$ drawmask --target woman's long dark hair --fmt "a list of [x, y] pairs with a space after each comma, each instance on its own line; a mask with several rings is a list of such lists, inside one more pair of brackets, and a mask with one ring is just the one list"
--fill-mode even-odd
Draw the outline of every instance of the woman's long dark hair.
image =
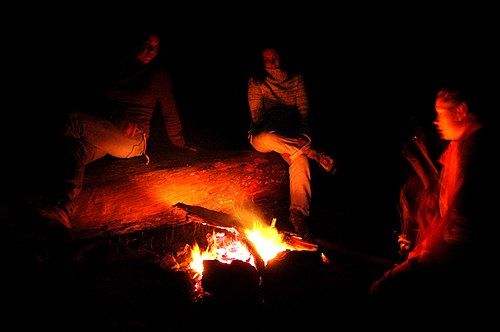
[[264, 61], [262, 53], [265, 49], [275, 49], [280, 57], [280, 67], [290, 75], [294, 75], [297, 71], [290, 57], [290, 53], [289, 49], [285, 46], [276, 44], [266, 44], [260, 46], [255, 49], [254, 54], [254, 60], [251, 67], [249, 76], [258, 84], [262, 83], [269, 75], [267, 71], [265, 70]]

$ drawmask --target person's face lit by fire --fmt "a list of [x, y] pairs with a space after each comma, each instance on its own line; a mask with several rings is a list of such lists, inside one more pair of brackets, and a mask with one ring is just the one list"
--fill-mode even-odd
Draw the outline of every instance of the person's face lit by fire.
[[468, 108], [465, 102], [462, 102], [447, 98], [443, 96], [442, 97], [438, 96], [435, 103], [436, 119], [434, 122], [442, 139], [447, 140], [454, 140], [459, 139], [463, 132], [465, 127]]
[[153, 60], [158, 54], [160, 46], [160, 41], [159, 37], [153, 34], [148, 36], [144, 44], [143, 48], [140, 49], [136, 57], [136, 58], [139, 62], [143, 64], [147, 64]]
[[270, 69], [275, 69], [280, 68], [280, 61], [279, 56], [277, 50], [272, 48], [268, 48], [263, 50], [262, 54], [265, 68]]

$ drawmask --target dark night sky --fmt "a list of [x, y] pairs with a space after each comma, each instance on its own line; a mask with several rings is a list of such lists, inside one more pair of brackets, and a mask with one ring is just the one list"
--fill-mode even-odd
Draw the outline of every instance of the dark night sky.
[[337, 8], [333, 11], [308, 6], [304, 9], [296, 8], [279, 15], [267, 8], [259, 15], [244, 17], [244, 13], [222, 14], [209, 15], [200, 10], [196, 12], [158, 11], [146, 14], [150, 8], [139, 8], [135, 11], [109, 15], [104, 12], [87, 16], [82, 13], [58, 17], [31, 31], [22, 42], [29, 45], [24, 65], [28, 68], [26, 76], [22, 76], [23, 94], [31, 95], [36, 116], [63, 109], [85, 97], [89, 84], [110, 59], [115, 46], [125, 42], [129, 33], [153, 24], [163, 33], [163, 48], [175, 75], [179, 106], [187, 127], [198, 122], [205, 130], [217, 133], [221, 142], [244, 143], [249, 114], [246, 103], [246, 83], [247, 71], [255, 47], [268, 40], [278, 41], [289, 48], [297, 66], [305, 74], [311, 101], [311, 113], [320, 139], [326, 143], [342, 141], [363, 141], [383, 136], [394, 142], [408, 124], [413, 119], [426, 123], [432, 121], [434, 97], [438, 87], [449, 82], [468, 86], [479, 92], [485, 104], [489, 105], [491, 92], [497, 91], [498, 53], [493, 42], [496, 23], [490, 19], [486, 9], [476, 12], [465, 8], [461, 11], [412, 8], [389, 13], [382, 8]]
[[[439, 10], [436, 6], [407, 8], [383, 8], [379, 6], [356, 8], [343, 7], [327, 8], [305, 5], [281, 11], [269, 6], [260, 8], [256, 2], [252, 6], [239, 8], [210, 6], [185, 9], [136, 6], [114, 10], [84, 7], [55, 14], [39, 15], [31, 21], [28, 14], [24, 21], [31, 26], [15, 41], [20, 44], [25, 65], [34, 70], [34, 83], [60, 84], [69, 100], [77, 87], [85, 83], [83, 79], [94, 66], [104, 64], [113, 46], [125, 42], [128, 33], [152, 25], [164, 33], [164, 48], [178, 77], [179, 89], [190, 90], [187, 99], [198, 99], [199, 93], [216, 96], [223, 94], [226, 100], [216, 99], [207, 107], [223, 108], [241, 96], [241, 90], [222, 93], [221, 89], [241, 84], [254, 47], [267, 40], [276, 40], [290, 47], [297, 64], [308, 77], [310, 92], [320, 105], [334, 106], [330, 113], [374, 113], [374, 108], [387, 108], [394, 95], [402, 94], [411, 102], [397, 107], [398, 111], [412, 113], [433, 98], [434, 89], [443, 81], [460, 80], [481, 84], [495, 77], [498, 55], [495, 44], [498, 24], [488, 8], [466, 8], [450, 7]], [[233, 113], [234, 107], [228, 105]]]

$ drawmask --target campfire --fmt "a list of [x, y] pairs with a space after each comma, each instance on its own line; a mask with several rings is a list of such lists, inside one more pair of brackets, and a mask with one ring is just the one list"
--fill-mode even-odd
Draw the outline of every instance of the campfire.
[[[299, 236], [286, 232], [281, 232], [275, 227], [276, 218], [269, 225], [254, 216], [250, 227], [244, 227], [240, 219], [236, 220], [227, 215], [219, 214], [214, 217], [213, 211], [209, 211], [211, 218], [207, 218], [207, 211], [201, 208], [177, 204], [181, 207], [189, 211], [193, 221], [214, 227], [214, 231], [206, 235], [206, 245], [202, 249], [198, 243], [188, 244], [176, 255], [186, 261], [178, 266], [190, 275], [193, 283], [196, 297], [200, 297], [216, 295], [234, 298], [235, 294], [240, 298], [258, 297], [266, 280], [270, 283], [275, 277], [273, 270], [267, 266], [273, 262], [275, 267], [285, 260], [285, 257], [293, 253], [308, 257], [324, 267], [327, 267], [328, 260], [323, 254], [318, 252], [315, 244], [305, 241]], [[293, 274], [287, 278], [295, 278]]]

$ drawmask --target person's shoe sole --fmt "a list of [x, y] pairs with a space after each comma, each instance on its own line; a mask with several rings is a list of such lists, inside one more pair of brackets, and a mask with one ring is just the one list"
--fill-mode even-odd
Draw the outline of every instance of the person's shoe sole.
[[[38, 216], [52, 223], [57, 223], [63, 226], [68, 229], [71, 229], [72, 227], [71, 223], [69, 222], [69, 218], [65, 212], [63, 211], [53, 212], [41, 209], [36, 209], [35, 213], [36, 212]], [[65, 213], [65, 216], [60, 215]]]

